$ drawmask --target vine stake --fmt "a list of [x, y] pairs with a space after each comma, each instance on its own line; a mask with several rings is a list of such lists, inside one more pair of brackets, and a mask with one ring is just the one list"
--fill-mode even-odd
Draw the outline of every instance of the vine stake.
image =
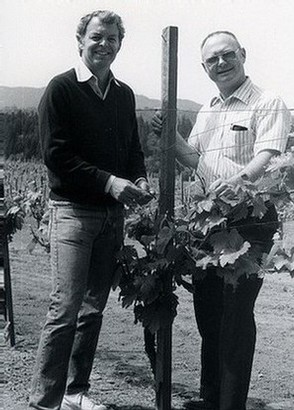
[[[175, 154], [177, 103], [177, 60], [178, 38], [178, 27], [166, 27], [162, 33], [162, 112], [164, 120], [161, 138], [161, 170], [159, 184], [160, 189], [159, 206], [159, 213], [161, 217], [173, 218], [174, 212], [175, 174]], [[157, 341], [155, 381], [156, 391], [156, 402], [158, 410], [171, 410], [171, 399], [172, 337], [172, 325], [168, 325], [158, 330], [156, 337]], [[164, 286], [167, 292], [172, 292], [172, 276], [171, 272], [166, 275]]]

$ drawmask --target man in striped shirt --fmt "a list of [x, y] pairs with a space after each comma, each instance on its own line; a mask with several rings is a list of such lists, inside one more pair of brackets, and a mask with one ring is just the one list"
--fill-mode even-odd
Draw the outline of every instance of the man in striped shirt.
[[[196, 123], [189, 136], [188, 143], [177, 133], [176, 148], [177, 158], [185, 165], [197, 170], [201, 185], [205, 192], [213, 191], [218, 195], [230, 195], [232, 187], [244, 179], [253, 181], [259, 177], [271, 158], [285, 150], [290, 127], [290, 114], [281, 98], [264, 91], [252, 83], [245, 73], [244, 66], [247, 54], [233, 33], [222, 31], [210, 33], [201, 44], [202, 65], [210, 78], [214, 82], [221, 93], [199, 111]], [[189, 403], [188, 408], [222, 410], [246, 410], [246, 403], [249, 387], [256, 337], [256, 331], [254, 317], [254, 305], [263, 281], [256, 275], [242, 276], [235, 291], [231, 285], [225, 285], [222, 278], [217, 276], [215, 267], [207, 268], [207, 274], [204, 279], [195, 281], [194, 305], [197, 324], [202, 338], [200, 401]], [[241, 222], [247, 225], [242, 233], [251, 241], [261, 243], [263, 252], [270, 250], [272, 237], [276, 229], [277, 214], [272, 205], [258, 227], [252, 225], [252, 218]], [[156, 132], [161, 131], [162, 119], [159, 114], [153, 118], [153, 127]]]

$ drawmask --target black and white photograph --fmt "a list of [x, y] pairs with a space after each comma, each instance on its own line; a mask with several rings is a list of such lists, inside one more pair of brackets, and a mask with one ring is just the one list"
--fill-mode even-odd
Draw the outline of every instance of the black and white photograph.
[[0, 356], [0, 410], [294, 410], [294, 52], [294, 2], [284, 0], [1, 0], [0, 35]]

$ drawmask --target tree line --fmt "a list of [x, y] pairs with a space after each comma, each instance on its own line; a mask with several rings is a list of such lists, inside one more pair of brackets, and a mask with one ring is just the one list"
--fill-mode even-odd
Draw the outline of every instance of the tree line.
[[[12, 109], [4, 113], [4, 119], [3, 123], [4, 127], [5, 142], [4, 151], [6, 159], [10, 158], [13, 159], [17, 158], [25, 161], [32, 160], [41, 160], [41, 154], [39, 138], [38, 121], [38, 115], [36, 110], [20, 109]], [[146, 168], [149, 173], [156, 174], [159, 172], [160, 164], [160, 149], [159, 138], [153, 133], [151, 123], [151, 115], [145, 115], [144, 111], [139, 111], [137, 116], [138, 124], [138, 130], [143, 151], [145, 156]], [[193, 126], [193, 120], [185, 115], [180, 115], [178, 119], [178, 131], [186, 138], [187, 138]]]

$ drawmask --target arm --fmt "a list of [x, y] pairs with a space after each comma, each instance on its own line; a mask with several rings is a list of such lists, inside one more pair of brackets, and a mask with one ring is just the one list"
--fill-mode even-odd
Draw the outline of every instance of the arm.
[[229, 180], [218, 179], [210, 185], [209, 190], [214, 192], [218, 195], [231, 195], [232, 193], [231, 187], [240, 184], [242, 184], [244, 180], [250, 181], [254, 181], [263, 174], [265, 168], [268, 163], [273, 156], [279, 154], [279, 152], [272, 150], [265, 150], [258, 153], [248, 164], [242, 171], [228, 179]]
[[234, 176], [228, 179], [228, 183], [235, 185], [237, 183], [242, 179], [252, 181], [254, 181], [263, 174], [265, 168], [269, 162], [272, 157], [279, 154], [279, 152], [274, 150], [265, 150], [258, 153], [248, 164], [241, 172]]
[[197, 153], [193, 147], [188, 144], [181, 135], [177, 131], [176, 138], [176, 155], [179, 161], [185, 166], [189, 167], [193, 169], [197, 169], [199, 160], [200, 154]]
[[265, 168], [273, 156], [278, 155], [285, 150], [290, 130], [291, 116], [284, 103], [279, 97], [272, 98], [263, 100], [261, 104], [257, 107], [255, 115], [256, 119], [256, 138], [254, 148], [254, 157], [238, 174], [233, 176], [226, 181], [219, 179], [211, 184], [210, 190], [222, 195], [231, 194], [230, 186], [240, 183], [243, 179], [251, 181], [254, 181], [263, 174]]
[[[177, 130], [176, 137], [176, 143], [175, 147], [177, 159], [181, 162], [182, 165], [189, 167], [196, 170], [198, 165], [200, 154], [198, 154], [196, 150], [186, 142], [179, 132]], [[160, 112], [156, 112], [152, 120], [152, 125], [154, 133], [159, 136], [161, 135], [163, 122], [162, 114]]]

